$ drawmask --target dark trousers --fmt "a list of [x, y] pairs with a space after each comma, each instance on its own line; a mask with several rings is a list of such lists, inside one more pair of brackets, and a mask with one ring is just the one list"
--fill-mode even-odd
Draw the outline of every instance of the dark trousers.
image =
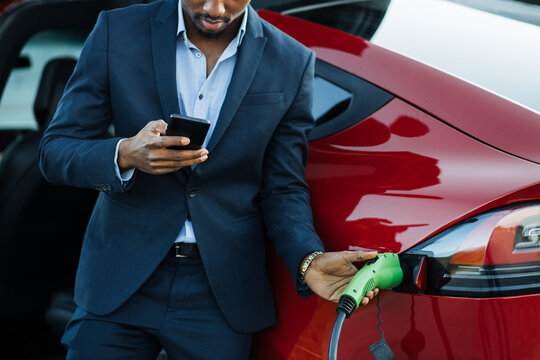
[[175, 258], [168, 255], [153, 274], [145, 283], [129, 300], [113, 313], [105, 316], [97, 316], [78, 308], [66, 328], [62, 342], [68, 349], [67, 359], [100, 359], [155, 359], [162, 347], [166, 350], [169, 359], [229, 359], [233, 360], [248, 359], [251, 347], [252, 335], [239, 333], [231, 328], [218, 307], [210, 288], [200, 259], [186, 258]]

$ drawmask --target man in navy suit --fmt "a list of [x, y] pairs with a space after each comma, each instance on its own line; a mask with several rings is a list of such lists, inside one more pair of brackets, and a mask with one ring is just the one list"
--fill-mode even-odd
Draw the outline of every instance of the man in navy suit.
[[[54, 117], [43, 138], [40, 149], [40, 166], [45, 177], [52, 182], [101, 190], [84, 238], [75, 287], [76, 310], [62, 340], [69, 347], [68, 358], [131, 358], [152, 359], [163, 346], [171, 359], [247, 359], [253, 333], [276, 322], [271, 290], [265, 271], [265, 240], [268, 236], [292, 273], [299, 293], [305, 297], [313, 292], [335, 302], [356, 271], [352, 263], [376, 256], [374, 252], [325, 252], [313, 227], [308, 192], [304, 179], [304, 168], [307, 157], [307, 136], [314, 123], [311, 113], [314, 53], [259, 18], [247, 0], [165, 0], [102, 13], [86, 43]], [[189, 138], [166, 135], [166, 121], [173, 112], [210, 120], [210, 131], [201, 150], [169, 149], [189, 144]], [[112, 123], [115, 137], [105, 136]], [[375, 294], [369, 292], [364, 304]]]

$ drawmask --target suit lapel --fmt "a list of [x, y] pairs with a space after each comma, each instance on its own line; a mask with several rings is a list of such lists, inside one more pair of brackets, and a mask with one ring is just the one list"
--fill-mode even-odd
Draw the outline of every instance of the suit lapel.
[[[155, 75], [158, 92], [164, 118], [167, 123], [171, 114], [180, 112], [176, 81], [176, 49], [178, 21], [178, 4], [176, 1], [166, 0], [157, 15], [152, 21], [151, 31], [152, 41], [152, 51]], [[187, 167], [173, 173], [182, 183], [186, 184], [192, 169]]]
[[[222, 137], [237, 111], [255, 76], [266, 42], [262, 29], [262, 21], [253, 8], [249, 6], [248, 22], [246, 32], [237, 54], [237, 61], [217, 123], [207, 148], [210, 152]], [[179, 106], [176, 83], [176, 47], [178, 19], [177, 1], [166, 0], [151, 25], [152, 51], [157, 87], [164, 117], [167, 122], [170, 114], [179, 112]], [[191, 172], [191, 168], [185, 168], [185, 171], [175, 172], [183, 183]]]
[[167, 123], [170, 114], [179, 113], [179, 104], [177, 95], [176, 76], [176, 38], [178, 18], [177, 1], [165, 1], [157, 15], [152, 21], [151, 31], [152, 45], [152, 51], [155, 76], [164, 119]]
[[216, 126], [207, 147], [210, 152], [219, 141], [223, 135], [237, 111], [253, 80], [255, 75], [266, 43], [266, 39], [263, 35], [261, 20], [251, 6], [248, 6], [248, 21], [246, 33], [238, 50], [236, 64], [226, 96], [220, 112]]

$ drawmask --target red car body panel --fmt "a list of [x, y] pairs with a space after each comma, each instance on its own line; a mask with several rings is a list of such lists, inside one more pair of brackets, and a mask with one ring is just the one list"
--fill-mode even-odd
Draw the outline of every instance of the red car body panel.
[[[318, 58], [359, 76], [364, 79], [371, 82], [445, 122], [486, 143], [524, 158], [540, 163], [540, 143], [536, 137], [540, 132], [540, 115], [508, 101], [504, 101], [497, 96], [439, 71], [372, 44], [362, 39], [327, 27], [261, 9], [260, 15], [268, 21], [315, 51]], [[509, 121], [515, 126], [509, 127]]]
[[[538, 296], [531, 295], [502, 298], [480, 299], [445, 297], [382, 291], [380, 304], [384, 337], [397, 359], [540, 359], [538, 324], [540, 320]], [[255, 337], [254, 350], [258, 359], [288, 359], [301, 360], [326, 359], [334, 320], [336, 316], [334, 304], [313, 296], [304, 302], [292, 290], [277, 293], [279, 305], [278, 324]], [[374, 303], [355, 312], [343, 325], [338, 350], [338, 359], [344, 360], [373, 359], [367, 348], [380, 339], [377, 315], [378, 309]], [[279, 266], [278, 274], [284, 277], [290, 276], [284, 267]]]
[[[540, 200], [540, 154], [537, 137], [540, 132], [540, 120], [536, 114], [485, 91], [418, 63], [374, 46], [358, 38], [314, 24], [261, 10], [262, 16], [315, 51], [318, 58], [353, 73], [394, 94], [395, 98], [366, 119], [343, 131], [311, 142], [306, 176], [311, 192], [315, 226], [328, 250], [371, 249], [401, 253], [448, 227], [481, 212], [506, 205]], [[540, 329], [539, 294], [478, 299], [384, 291], [381, 297], [384, 336], [398, 359], [540, 359]], [[313, 296], [304, 302], [296, 295], [290, 276], [279, 257], [271, 253], [269, 268], [276, 295], [279, 324], [258, 334], [255, 339], [254, 352], [259, 359], [325, 359], [336, 314], [334, 304]], [[379, 340], [376, 304], [371, 304], [356, 311], [343, 327], [338, 353], [338, 359], [372, 358], [367, 347]], [[540, 261], [540, 252], [528, 254], [528, 259]], [[513, 119], [513, 126], [508, 126], [509, 119]]]
[[324, 240], [328, 250], [367, 248], [382, 251], [401, 252], [415, 245], [421, 240], [460, 220], [464, 219], [484, 208], [491, 208], [531, 199], [515, 192], [517, 188], [525, 192], [536, 189], [536, 196], [540, 195], [540, 166], [494, 149], [471, 138], [398, 99], [394, 99], [367, 119], [340, 133], [311, 142], [306, 178], [311, 190], [313, 214], [318, 233]]
[[[531, 185], [531, 180], [540, 179], [540, 166], [491, 148], [446, 125], [396, 98], [367, 119], [340, 133], [312, 142], [306, 175], [312, 196], [312, 206], [316, 227], [328, 250], [359, 249], [374, 249], [381, 251], [402, 252], [450, 225], [482, 211], [516, 202], [540, 198], [540, 183]], [[540, 312], [534, 311], [536, 318], [530, 318], [530, 312], [540, 304], [538, 295], [483, 299], [458, 298], [389, 292], [385, 292], [382, 301], [385, 337], [397, 358], [430, 359], [465, 359], [534, 359], [540, 348], [535, 340], [539, 335]], [[335, 305], [314, 296], [304, 302], [296, 294], [289, 274], [279, 258], [273, 253], [270, 268], [278, 308], [278, 325], [257, 335], [255, 350], [259, 359], [305, 359], [326, 358], [332, 326], [336, 316]], [[372, 304], [356, 312], [344, 325], [339, 348], [340, 359], [371, 358], [367, 348], [378, 340], [376, 306]], [[479, 168], [461, 166], [470, 163], [472, 156]], [[534, 353], [523, 354], [524, 349], [533, 349]], [[500, 347], [504, 352], [492, 353]], [[407, 132], [400, 129], [406, 123]], [[431, 342], [433, 338], [441, 340], [435, 343]]]

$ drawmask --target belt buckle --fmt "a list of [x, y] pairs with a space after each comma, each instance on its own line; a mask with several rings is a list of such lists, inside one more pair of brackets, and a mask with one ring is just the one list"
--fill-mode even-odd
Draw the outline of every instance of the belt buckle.
[[186, 258], [187, 256], [185, 255], [179, 254], [180, 246], [180, 244], [175, 244], [175, 257], [178, 258]]

